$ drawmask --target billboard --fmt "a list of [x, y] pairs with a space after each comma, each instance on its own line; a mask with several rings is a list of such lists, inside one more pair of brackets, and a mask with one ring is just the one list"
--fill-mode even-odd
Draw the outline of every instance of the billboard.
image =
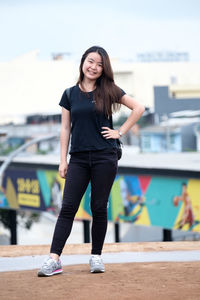
[[[118, 174], [115, 179], [109, 198], [108, 209], [108, 217], [109, 221], [120, 222], [129, 222], [140, 225], [153, 226], [157, 226], [169, 229], [177, 229], [189, 231], [200, 231], [200, 179], [151, 175], [153, 176], [122, 174]], [[53, 170], [37, 169], [10, 168], [4, 173], [3, 186], [0, 195], [0, 208], [25, 209], [31, 209], [41, 211], [48, 211], [57, 216], [62, 204], [62, 196], [65, 180], [61, 179], [57, 171]], [[90, 183], [83, 197], [78, 211], [76, 215], [76, 219], [91, 219], [90, 200], [91, 188]]]

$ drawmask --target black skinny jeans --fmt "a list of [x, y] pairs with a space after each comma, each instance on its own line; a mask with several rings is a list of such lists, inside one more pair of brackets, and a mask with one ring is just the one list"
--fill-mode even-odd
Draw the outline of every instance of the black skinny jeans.
[[91, 253], [100, 255], [102, 250], [107, 228], [107, 208], [109, 195], [117, 172], [117, 154], [115, 149], [107, 149], [105, 150], [91, 151], [72, 153], [68, 167], [64, 190], [62, 207], [56, 224], [51, 247], [51, 253], [55, 253], [60, 256], [71, 231], [74, 218], [80, 204], [82, 198], [90, 181], [91, 181], [91, 209], [93, 222], [92, 223], [92, 249]]

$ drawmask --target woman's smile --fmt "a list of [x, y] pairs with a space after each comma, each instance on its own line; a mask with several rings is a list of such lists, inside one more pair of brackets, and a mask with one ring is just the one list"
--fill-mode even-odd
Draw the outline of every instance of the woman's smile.
[[103, 71], [102, 59], [100, 55], [96, 52], [93, 52], [88, 55], [83, 64], [83, 65], [82, 69], [85, 77], [88, 77], [88, 79], [95, 79], [95, 80], [101, 76]]

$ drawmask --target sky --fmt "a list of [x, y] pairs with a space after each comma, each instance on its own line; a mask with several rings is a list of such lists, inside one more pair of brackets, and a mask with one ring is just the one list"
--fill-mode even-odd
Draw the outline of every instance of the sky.
[[52, 58], [52, 53], [64, 52], [65, 53], [70, 53], [70, 57], [78, 60], [86, 49], [93, 45], [99, 45], [105, 48], [111, 57], [114, 57], [129, 61], [134, 61], [139, 53], [164, 51], [185, 52], [189, 53], [190, 61], [200, 61], [200, 0], [170, 0], [166, 1], [156, 0], [81, 0], [8, 0], [0, 0], [0, 62], [9, 61], [15, 58], [33, 50], [39, 49], [39, 60], [48, 60]]

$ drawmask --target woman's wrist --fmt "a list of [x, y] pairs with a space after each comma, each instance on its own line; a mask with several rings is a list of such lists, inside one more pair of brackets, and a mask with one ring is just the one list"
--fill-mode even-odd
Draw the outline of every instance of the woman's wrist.
[[64, 158], [60, 160], [60, 164], [66, 164], [67, 162], [67, 158]]
[[123, 133], [119, 130], [121, 129], [118, 130], [119, 138], [122, 137]]

